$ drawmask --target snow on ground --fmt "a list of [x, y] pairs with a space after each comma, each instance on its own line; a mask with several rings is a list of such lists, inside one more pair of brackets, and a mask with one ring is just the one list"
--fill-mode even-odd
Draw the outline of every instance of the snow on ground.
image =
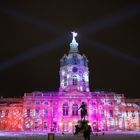
[[[23, 132], [0, 132], [0, 140], [48, 140], [48, 135], [45, 133], [40, 132], [40, 133]], [[91, 140], [140, 140], [140, 132], [105, 132], [105, 135], [102, 135], [102, 133], [99, 133], [97, 137], [94, 133], [94, 135], [91, 135]], [[55, 139], [53, 140], [84, 140], [83, 136], [82, 135], [74, 136], [70, 134], [64, 135], [57, 134], [56, 136], [55, 134]]]

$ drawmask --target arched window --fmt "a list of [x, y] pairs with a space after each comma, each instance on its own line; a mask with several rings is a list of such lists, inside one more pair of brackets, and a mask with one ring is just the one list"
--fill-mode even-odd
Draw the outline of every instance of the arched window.
[[72, 114], [73, 116], [77, 116], [78, 114], [78, 106], [75, 102], [75, 104], [73, 104], [72, 109]]
[[93, 115], [95, 119], [96, 118], [96, 114], [97, 112], [95, 108], [93, 111]]
[[101, 116], [104, 117], [105, 115], [105, 111], [103, 110], [101, 110]]
[[120, 108], [118, 111], [118, 116], [122, 116], [122, 110]]
[[9, 110], [6, 110], [5, 115], [7, 117], [9, 113]]
[[46, 108], [44, 111], [44, 117], [48, 117], [48, 110]]
[[77, 85], [77, 77], [75, 76], [73, 76], [73, 85]]
[[73, 60], [74, 64], [77, 64], [77, 59], [78, 61], [77, 56], [78, 55], [73, 55]]
[[2, 115], [2, 110], [0, 110], [0, 118]]
[[46, 130], [47, 126], [47, 122], [44, 122], [44, 127]]
[[39, 115], [39, 109], [37, 109], [39, 108], [35, 109], [35, 117], [38, 117]]
[[37, 122], [34, 123], [34, 127], [36, 130], [39, 126], [39, 123]]
[[27, 109], [26, 111], [27, 117], [30, 117], [30, 109]]
[[84, 78], [82, 79], [83, 85], [83, 91], [86, 91], [86, 83]]
[[64, 76], [64, 86], [67, 86], [67, 78], [68, 77]]
[[53, 118], [56, 118], [57, 116], [57, 108], [58, 110], [57, 106], [53, 106]]
[[63, 116], [67, 116], [68, 114], [68, 103], [64, 103], [63, 106]]
[[113, 117], [113, 110], [111, 110], [109, 111], [110, 117]]

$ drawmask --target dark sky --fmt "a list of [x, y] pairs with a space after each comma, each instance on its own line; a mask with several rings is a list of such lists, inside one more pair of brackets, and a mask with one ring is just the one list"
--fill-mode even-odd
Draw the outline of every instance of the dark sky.
[[64, 0], [52, 1], [36, 1], [30, 0], [18, 1], [4, 1], [0, 1], [0, 77], [0, 95], [6, 97], [23, 96], [24, 92], [41, 91], [50, 91], [59, 89], [59, 60], [63, 55], [69, 51], [69, 44], [71, 41], [71, 31], [77, 31], [78, 35], [76, 39], [79, 44], [80, 53], [85, 54], [89, 60], [90, 82], [90, 88], [92, 91], [97, 89], [108, 90], [110, 89], [119, 93], [124, 93], [125, 97], [139, 98], [140, 96], [139, 90], [140, 84], [140, 8], [140, 2], [133, 0], [113, 0], [69, 1]]

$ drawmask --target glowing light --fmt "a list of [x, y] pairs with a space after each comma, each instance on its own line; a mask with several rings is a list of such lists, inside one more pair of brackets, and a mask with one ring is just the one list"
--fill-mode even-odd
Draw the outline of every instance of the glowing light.
[[74, 39], [77, 35], [77, 33], [76, 32], [72, 32], [72, 34]]
[[70, 74], [67, 74], [67, 78], [70, 78]]
[[59, 125], [62, 126], [62, 123], [60, 121]]
[[70, 126], [72, 126], [72, 123], [69, 123]]
[[91, 125], [90, 121], [89, 123], [88, 121], [88, 125]]

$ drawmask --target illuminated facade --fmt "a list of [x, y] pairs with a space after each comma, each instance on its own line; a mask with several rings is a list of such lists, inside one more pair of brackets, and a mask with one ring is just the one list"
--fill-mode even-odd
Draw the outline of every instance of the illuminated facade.
[[73, 33], [73, 38], [70, 44], [70, 50], [67, 56], [66, 53], [60, 60], [60, 85], [59, 92], [39, 92], [25, 93], [23, 98], [0, 98], [0, 130], [9, 131], [41, 131], [48, 132], [53, 131], [59, 133], [73, 133], [75, 126], [80, 119], [80, 112], [78, 109], [82, 102], [85, 102], [87, 105], [88, 115], [86, 118], [89, 122], [93, 131], [102, 130], [106, 131], [110, 131], [123, 130], [121, 131], [129, 130], [133, 130], [135, 131], [140, 130], [140, 99], [126, 99], [123, 94], [118, 94], [114, 92], [96, 91], [91, 92], [89, 86], [89, 76], [88, 61], [85, 55], [80, 55], [78, 48], [78, 44], [75, 39], [76, 33]]

